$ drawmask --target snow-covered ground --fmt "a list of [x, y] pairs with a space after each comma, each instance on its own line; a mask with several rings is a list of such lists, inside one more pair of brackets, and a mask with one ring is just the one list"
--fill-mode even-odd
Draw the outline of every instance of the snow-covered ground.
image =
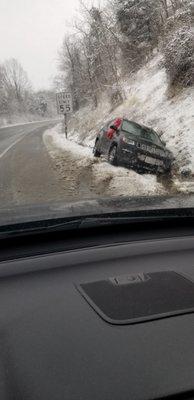
[[105, 121], [118, 116], [124, 116], [135, 121], [154, 128], [158, 133], [162, 135], [162, 139], [167, 143], [167, 147], [174, 153], [176, 170], [178, 175], [185, 170], [190, 170], [191, 175], [194, 174], [194, 88], [188, 88], [176, 94], [176, 96], [169, 96], [167, 80], [165, 71], [162, 67], [162, 60], [160, 55], [156, 55], [152, 60], [129, 79], [122, 82], [123, 89], [125, 93], [126, 99], [118, 108], [110, 112], [110, 106], [107, 99], [103, 99], [98, 109], [93, 110], [88, 107], [77, 112], [72, 118], [70, 122], [70, 136], [79, 143], [92, 146], [97, 130], [103, 125]]
[[14, 127], [28, 125], [38, 123], [43, 123], [48, 121], [49, 122], [53, 121], [54, 123], [55, 121], [58, 122], [59, 120], [59, 118], [53, 119], [49, 118], [51, 119], [46, 119], [36, 120], [28, 122], [17, 123], [11, 124], [6, 124], [4, 120], [5, 125], [0, 125], [0, 129], [12, 127]]
[[160, 195], [165, 194], [165, 190], [161, 184], [157, 182], [156, 176], [151, 175], [140, 175], [133, 171], [130, 171], [124, 168], [116, 167], [110, 165], [102, 159], [97, 159], [93, 157], [92, 150], [89, 146], [82, 146], [76, 143], [72, 140], [66, 140], [64, 134], [61, 129], [61, 125], [58, 126], [45, 132], [44, 137], [44, 141], [53, 160], [55, 167], [59, 172], [64, 183], [68, 197], [72, 199], [77, 199], [113, 196], [143, 196]]

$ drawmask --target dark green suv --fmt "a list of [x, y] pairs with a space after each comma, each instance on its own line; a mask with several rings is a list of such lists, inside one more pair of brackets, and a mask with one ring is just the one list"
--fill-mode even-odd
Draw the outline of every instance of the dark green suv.
[[170, 173], [173, 159], [173, 154], [166, 148], [166, 144], [162, 142], [158, 135], [154, 130], [123, 118], [117, 118], [107, 123], [100, 131], [97, 135], [93, 151], [95, 156], [98, 157], [102, 155], [105, 155], [110, 163], [114, 165], [125, 166], [132, 168], [140, 172], [144, 172], [145, 171], [155, 173]]

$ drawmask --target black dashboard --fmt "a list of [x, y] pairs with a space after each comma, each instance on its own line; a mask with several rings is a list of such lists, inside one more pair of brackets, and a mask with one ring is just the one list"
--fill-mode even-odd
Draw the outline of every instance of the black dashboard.
[[[193, 312], [132, 324], [113, 324], [104, 320], [85, 299], [77, 289], [77, 284], [105, 280], [110, 278], [141, 274], [148, 274], [160, 271], [172, 271], [183, 274], [193, 281], [194, 277], [194, 232], [191, 223], [189, 227], [179, 228], [164, 226], [160, 232], [159, 226], [138, 232], [119, 228], [114, 232], [110, 230], [88, 236], [87, 230], [73, 239], [73, 233], [64, 239], [62, 234], [48, 238], [35, 237], [27, 246], [26, 239], [5, 242], [1, 250], [0, 275], [0, 354], [0, 399], [66, 400], [118, 400], [139, 399], [146, 400], [172, 397], [193, 399], [194, 381], [194, 316]], [[90, 236], [90, 246], [85, 245]]]

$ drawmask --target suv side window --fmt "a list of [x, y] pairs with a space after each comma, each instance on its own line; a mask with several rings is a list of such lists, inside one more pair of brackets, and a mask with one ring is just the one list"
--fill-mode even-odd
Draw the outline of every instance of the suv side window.
[[142, 132], [142, 129], [137, 125], [132, 123], [132, 122], [125, 120], [124, 119], [122, 126], [122, 130], [128, 133], [129, 133], [133, 134], [137, 136], [141, 136]]

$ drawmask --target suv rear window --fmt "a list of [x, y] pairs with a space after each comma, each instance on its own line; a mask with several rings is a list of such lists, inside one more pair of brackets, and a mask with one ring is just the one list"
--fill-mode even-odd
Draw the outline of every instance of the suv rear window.
[[125, 131], [127, 133], [129, 133], [140, 137], [143, 139], [145, 139], [153, 142], [157, 144], [161, 145], [161, 142], [159, 138], [156, 133], [152, 130], [151, 129], [142, 127], [139, 125], [126, 120], [123, 121], [122, 130]]

